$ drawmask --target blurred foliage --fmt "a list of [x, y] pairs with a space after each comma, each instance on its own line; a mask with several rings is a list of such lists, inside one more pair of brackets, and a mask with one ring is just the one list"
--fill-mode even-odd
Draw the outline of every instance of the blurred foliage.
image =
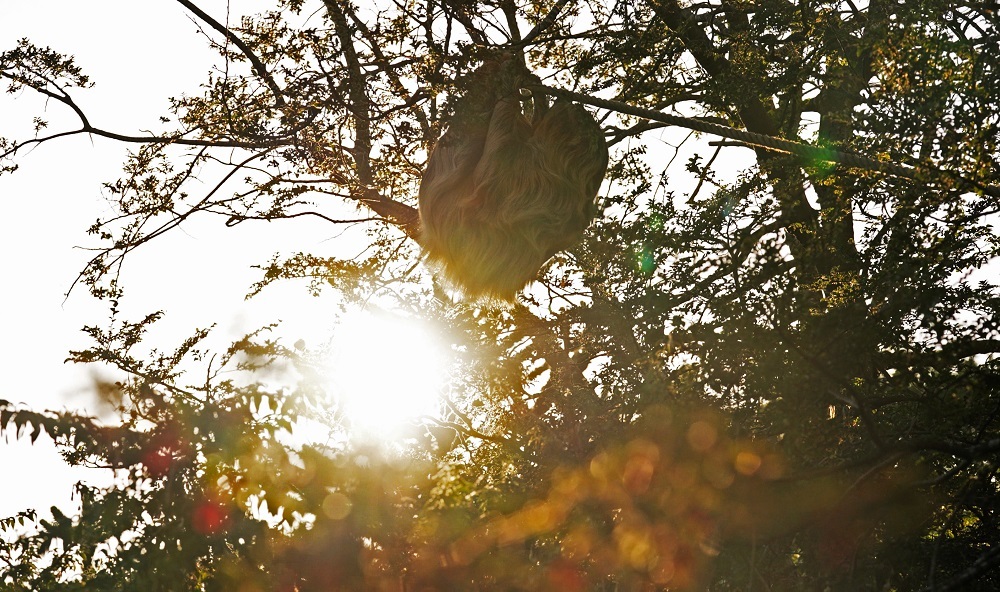
[[[78, 515], [26, 513], [0, 521], [0, 590], [720, 590], [1000, 590], [998, 463], [1000, 451], [1000, 305], [995, 276], [997, 196], [960, 187], [998, 184], [1000, 47], [995, 6], [987, 2], [872, 2], [444, 0], [351, 5], [343, 0], [283, 0], [271, 12], [225, 27], [196, 11], [225, 65], [210, 74], [199, 94], [178, 96], [156, 136], [131, 136], [93, 127], [73, 98], [91, 83], [72, 59], [26, 41], [0, 54], [0, 77], [12, 94], [32, 90], [80, 115], [80, 129], [49, 132], [40, 118], [31, 138], [0, 138], [0, 173], [14, 170], [18, 153], [71, 132], [103, 135], [136, 144], [120, 179], [105, 185], [116, 209], [89, 229], [104, 245], [78, 279], [115, 309], [109, 326], [86, 328], [95, 345], [70, 359], [117, 368], [122, 380], [101, 387], [120, 418], [114, 423], [0, 402], [0, 431], [13, 436], [54, 438], [68, 463], [114, 470], [113, 486], [77, 486]], [[659, 124], [597, 109], [613, 149], [599, 217], [581, 244], [555, 257], [539, 283], [510, 308], [491, 308], [453, 300], [419, 262], [414, 205], [426, 151], [443, 131], [467, 73], [500, 49], [520, 50], [546, 84], [931, 170], [918, 183], [757, 150], [753, 167], [737, 172], [716, 155], [749, 152], [748, 147], [684, 143], [688, 162], [675, 162]], [[220, 216], [229, 225], [312, 216], [362, 233], [368, 249], [357, 259], [296, 252], [263, 263], [254, 295], [280, 279], [310, 278], [313, 293], [331, 287], [348, 306], [373, 302], [436, 322], [456, 358], [441, 418], [422, 420], [402, 449], [303, 436], [318, 427], [339, 434], [318, 378], [323, 353], [285, 347], [264, 328], [217, 354], [202, 348], [203, 330], [167, 353], [145, 345], [145, 334], [161, 315], [126, 322], [117, 311], [122, 257], [194, 217]]]

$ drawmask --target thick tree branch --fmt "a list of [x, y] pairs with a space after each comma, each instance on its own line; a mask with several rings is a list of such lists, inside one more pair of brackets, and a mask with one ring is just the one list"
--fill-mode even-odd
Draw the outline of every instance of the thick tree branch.
[[280, 108], [285, 107], [286, 103], [283, 92], [260, 58], [254, 53], [252, 49], [233, 32], [206, 13], [193, 3], [188, 0], [176, 0], [214, 29], [221, 33], [241, 51], [251, 63], [256, 74], [262, 79], [272, 92], [276, 105]]
[[924, 589], [924, 592], [947, 592], [955, 590], [965, 590], [966, 586], [988, 571], [995, 569], [1000, 565], [1000, 544], [981, 554], [967, 569], [944, 583], [930, 586]]
[[[731, 64], [717, 52], [715, 46], [692, 16], [674, 0], [654, 0], [651, 4], [658, 17], [664, 21], [671, 30], [675, 32], [703, 69], [713, 78], [724, 84], [732, 69]], [[736, 103], [741, 120], [748, 130], [771, 136], [779, 136], [779, 131], [765, 105], [756, 97], [744, 95], [731, 97]], [[765, 153], [764, 158], [769, 158]]]
[[405, 99], [402, 105], [386, 110], [385, 112], [398, 109], [407, 109], [420, 124], [422, 130], [425, 134], [429, 133], [430, 125], [425, 113], [416, 105], [417, 101], [425, 93], [420, 89], [413, 93], [409, 92], [393, 69], [399, 64], [392, 64], [390, 59], [386, 57], [378, 41], [366, 24], [359, 18], [355, 12], [351, 11], [348, 15], [356, 28], [368, 42], [369, 47], [379, 66], [389, 80], [394, 90], [401, 99]]
[[383, 196], [376, 189], [369, 188], [359, 195], [353, 197], [378, 214], [395, 222], [406, 235], [414, 240], [419, 240], [419, 214], [417, 209], [394, 200]]
[[346, 62], [349, 88], [350, 109], [354, 120], [355, 130], [354, 148], [351, 150], [360, 182], [363, 187], [371, 187], [373, 180], [370, 159], [372, 144], [370, 122], [371, 114], [370, 103], [366, 91], [366, 79], [354, 43], [353, 37], [347, 19], [343, 0], [324, 0], [333, 23]]
[[354, 147], [350, 150], [354, 159], [360, 187], [354, 193], [354, 198], [367, 206], [380, 215], [394, 220], [409, 237], [417, 239], [418, 215], [415, 209], [383, 196], [375, 189], [370, 157], [372, 146], [371, 119], [371, 104], [366, 92], [366, 78], [356, 50], [346, 11], [350, 9], [342, 0], [324, 0], [335, 29], [347, 67], [349, 88], [350, 109], [352, 113], [355, 127]]
[[450, 6], [448, 2], [441, 2], [442, 10], [449, 16], [461, 24], [475, 44], [479, 46], [487, 46], [488, 42], [484, 34], [475, 25], [467, 14], [463, 12], [461, 5]]
[[518, 47], [522, 47], [531, 43], [554, 24], [563, 10], [572, 0], [558, 0], [553, 6], [543, 19], [542, 19], [519, 41], [514, 45]]
[[[682, 8], [677, 0], [653, 0], [652, 7], [657, 16], [677, 35], [708, 75], [723, 87], [736, 84], [731, 63], [720, 54], [699, 23], [693, 18], [688, 9]], [[771, 174], [787, 230], [794, 239], [792, 246], [794, 257], [803, 258], [805, 246], [813, 240], [810, 233], [817, 221], [817, 214], [809, 204], [804, 191], [801, 171], [776, 171]], [[740, 119], [748, 131], [778, 138], [780, 131], [771, 116], [768, 109], [759, 98], [748, 93], [733, 92], [729, 98], [734, 104]], [[777, 161], [778, 155], [757, 148], [757, 156], [766, 171]]]

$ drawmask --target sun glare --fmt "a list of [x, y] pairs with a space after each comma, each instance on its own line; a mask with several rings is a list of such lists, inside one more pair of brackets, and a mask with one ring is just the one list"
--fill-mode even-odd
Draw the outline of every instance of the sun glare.
[[440, 392], [444, 384], [446, 369], [443, 344], [428, 328], [414, 321], [386, 313], [359, 312], [346, 317], [334, 335], [331, 381], [335, 403], [356, 434], [378, 436], [387, 440], [399, 435], [402, 428], [422, 416], [439, 416]]

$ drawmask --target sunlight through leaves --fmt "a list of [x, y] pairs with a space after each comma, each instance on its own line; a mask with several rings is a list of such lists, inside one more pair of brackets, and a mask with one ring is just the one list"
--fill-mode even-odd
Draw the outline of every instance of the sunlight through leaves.
[[439, 416], [440, 392], [446, 377], [445, 348], [429, 326], [385, 312], [372, 313], [361, 312], [347, 315], [334, 334], [330, 379], [332, 397], [338, 413], [355, 435], [392, 439], [403, 436], [406, 427], [423, 416]]

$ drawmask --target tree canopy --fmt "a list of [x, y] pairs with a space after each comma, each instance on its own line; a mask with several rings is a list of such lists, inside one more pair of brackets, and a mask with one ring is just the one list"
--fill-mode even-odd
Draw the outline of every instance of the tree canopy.
[[[93, 345], [70, 353], [71, 361], [114, 369], [118, 378], [104, 390], [119, 412], [115, 421], [0, 402], [0, 430], [17, 436], [54, 438], [67, 463], [114, 469], [113, 485], [78, 485], [79, 514], [27, 512], [0, 520], [0, 590], [997, 590], [1000, 564], [1000, 300], [996, 271], [1000, 132], [1000, 44], [996, 8], [989, 2], [898, 1], [842, 2], [626, 0], [423, 0], [352, 4], [345, 0], [276, 0], [274, 10], [233, 24], [187, 0], [177, 2], [203, 29], [219, 59], [200, 89], [180, 89], [153, 132], [112, 129], [92, 121], [73, 97], [92, 82], [69, 48], [40, 47], [27, 40], [0, 52], [0, 79], [12, 94], [36, 93], [76, 117], [76, 125], [56, 130], [39, 117], [30, 136], [0, 136], [0, 173], [16, 174], [17, 159], [33, 146], [74, 134], [106, 137], [132, 146], [120, 178], [104, 185], [114, 211], [85, 229], [100, 248], [79, 275], [77, 288], [109, 302], [110, 322], [85, 329]], [[328, 297], [342, 307], [374, 307], [430, 325], [449, 348], [438, 415], [414, 419], [408, 437], [393, 447], [351, 437], [351, 420], [326, 393], [324, 350], [281, 341], [263, 327], [219, 352], [205, 346], [207, 329], [167, 348], [144, 341], [164, 312], [126, 319], [118, 304], [128, 295], [122, 261], [199, 217], [233, 226], [313, 217], [341, 230], [355, 254], [281, 253], [262, 263], [251, 297], [282, 281], [307, 280], [301, 298]], [[545, 86], [572, 92], [600, 122], [612, 154], [594, 221], [581, 242], [554, 256], [516, 303], [497, 307], [457, 297], [421, 259], [416, 193], [429, 151], [447, 127], [471, 71], [500, 52], [520, 54]], [[638, 108], [810, 145], [816, 159], [673, 128], [628, 108]], [[846, 153], [911, 171], [909, 178], [852, 164]], [[381, 359], [385, 373], [404, 371], [405, 351]]]

